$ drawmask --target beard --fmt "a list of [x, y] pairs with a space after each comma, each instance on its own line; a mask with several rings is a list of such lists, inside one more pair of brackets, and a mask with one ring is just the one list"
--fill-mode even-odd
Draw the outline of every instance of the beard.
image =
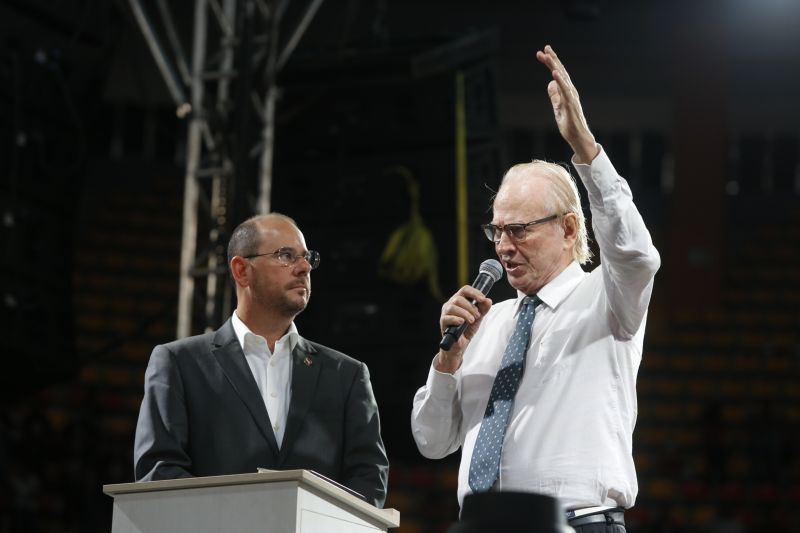
[[[303, 311], [306, 307], [310, 298], [311, 293], [310, 280], [295, 280], [283, 286], [277, 294], [273, 293], [271, 296], [271, 307], [284, 316], [289, 316], [294, 317]], [[305, 289], [305, 292], [298, 291], [299, 288]]]
[[286, 292], [282, 293], [281, 297], [275, 302], [275, 309], [287, 315], [295, 316], [301, 313], [307, 306], [311, 293], [310, 287], [306, 286], [306, 293], [305, 298], [294, 293]]
[[[310, 298], [311, 293], [310, 280], [295, 280], [285, 284], [281, 287], [259, 280], [255, 281], [251, 287], [251, 296], [258, 307], [266, 311], [274, 312], [282, 316], [293, 318], [305, 309]], [[298, 288], [304, 288], [305, 292], [299, 291]]]

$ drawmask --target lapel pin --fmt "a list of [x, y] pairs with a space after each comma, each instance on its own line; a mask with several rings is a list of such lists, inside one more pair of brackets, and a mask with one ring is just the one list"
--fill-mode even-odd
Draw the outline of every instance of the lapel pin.
[[303, 363], [308, 367], [309, 367], [312, 365], [312, 361], [310, 357], [307, 356], [303, 359]]

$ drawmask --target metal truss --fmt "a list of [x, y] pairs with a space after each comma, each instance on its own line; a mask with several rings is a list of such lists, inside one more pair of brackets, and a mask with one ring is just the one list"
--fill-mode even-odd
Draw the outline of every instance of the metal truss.
[[[177, 334], [179, 338], [215, 328], [232, 312], [233, 291], [227, 269], [226, 246], [232, 228], [251, 214], [270, 212], [275, 111], [278, 96], [277, 75], [288, 60], [323, 1], [311, 0], [283, 46], [279, 42], [279, 29], [290, 0], [195, 0], [191, 68], [187, 63], [165, 0], [157, 0], [162, 30], [158, 31], [138, 0], [129, 0], [134, 15], [175, 103], [178, 117], [188, 119]], [[166, 34], [172, 53], [167, 53], [161, 42], [160, 33]]]

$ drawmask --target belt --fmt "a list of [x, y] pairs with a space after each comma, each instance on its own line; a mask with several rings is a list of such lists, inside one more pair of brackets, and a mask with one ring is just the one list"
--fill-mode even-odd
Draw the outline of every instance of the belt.
[[624, 518], [624, 509], [618, 507], [590, 514], [568, 519], [568, 522], [571, 527], [583, 526], [584, 525], [598, 523], [625, 525]]

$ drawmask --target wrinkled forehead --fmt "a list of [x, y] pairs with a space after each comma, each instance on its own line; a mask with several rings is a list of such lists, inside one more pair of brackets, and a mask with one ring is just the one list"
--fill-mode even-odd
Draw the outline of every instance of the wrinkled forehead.
[[510, 170], [505, 177], [500, 189], [497, 194], [493, 204], [493, 224], [522, 223], [546, 216], [546, 202], [549, 189], [549, 182], [536, 169], [526, 165], [518, 165]]

